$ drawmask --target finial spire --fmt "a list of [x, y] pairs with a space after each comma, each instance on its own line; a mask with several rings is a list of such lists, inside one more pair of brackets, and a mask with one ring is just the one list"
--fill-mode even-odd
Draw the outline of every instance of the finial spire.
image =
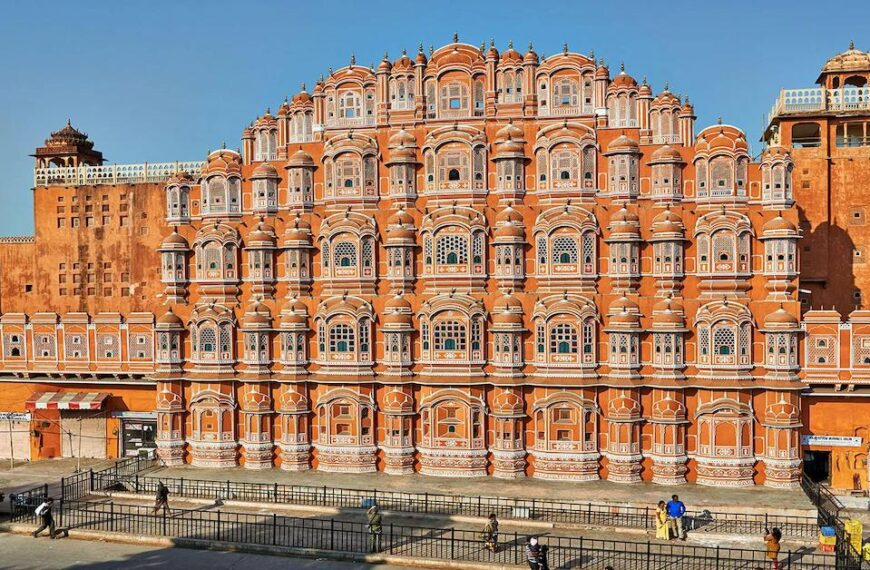
[[491, 37], [490, 40], [490, 47], [494, 47], [495, 45], [494, 38]]
[[383, 58], [383, 60], [389, 60], [389, 55], [387, 50], [385, 50]]
[[355, 54], [351, 54], [350, 62], [350, 66], [354, 66], [356, 63], [356, 61]]
[[624, 62], [621, 62], [620, 65], [620, 73], [625, 73], [625, 69]]
[[511, 39], [508, 44], [508, 49], [513, 49], [513, 40]]
[[453, 36], [453, 43], [458, 43], [459, 41], [459, 37], [458, 33], [454, 33]]
[[306, 91], [306, 84], [307, 83], [303, 82], [301, 84], [301, 91], [304, 92]]
[[849, 48], [850, 50], [854, 50], [855, 49], [854, 45], [854, 41], [852, 40], [850, 40]]
[[531, 41], [530, 40], [528, 46], [528, 50], [529, 52], [533, 51], [533, 42]]
[[479, 48], [481, 52], [484, 52], [486, 47], [484, 41], [481, 41], [480, 46]]
[[434, 46], [431, 44], [430, 43], [429, 50], [429, 55], [430, 57], [433, 55], [434, 51]]
[[225, 141], [223, 142], [222, 143], [222, 150], [226, 149], [226, 145]]
[[665, 81], [664, 86], [664, 91], [667, 92], [669, 91], [669, 82], [667, 81]]
[[718, 125], [722, 125], [723, 123], [722, 118], [720, 115], [717, 119], [717, 123]]
[[594, 65], [595, 59], [595, 53], [594, 49], [591, 49], [590, 52], [589, 57], [590, 59], [593, 63]]
[[421, 53], [421, 55], [424, 51], [423, 43], [421, 42], [419, 42], [418, 47], [418, 53]]
[[406, 56], [407, 55], [407, 51], [406, 48], [403, 47], [402, 52], [402, 56]]
[[567, 54], [569, 50], [568, 44], [566, 41], [563, 45], [563, 53]]

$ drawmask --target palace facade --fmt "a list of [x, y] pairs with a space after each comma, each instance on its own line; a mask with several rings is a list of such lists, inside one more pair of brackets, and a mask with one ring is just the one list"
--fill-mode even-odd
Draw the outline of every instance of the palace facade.
[[[0, 451], [30, 458], [85, 454], [113, 456], [153, 445], [168, 464], [403, 474], [637, 482], [795, 487], [801, 478], [801, 436], [817, 401], [835, 408], [848, 400], [807, 395], [859, 372], [865, 332], [870, 356], [870, 313], [822, 310], [820, 305], [840, 294], [842, 274], [831, 254], [809, 253], [812, 285], [803, 286], [801, 251], [834, 238], [818, 229], [825, 212], [794, 187], [808, 176], [803, 154], [823, 165], [827, 147], [800, 148], [785, 134], [786, 108], [774, 113], [757, 163], [742, 130], [722, 122], [698, 130], [690, 100], [568, 49], [548, 57], [460, 42], [363, 67], [353, 60], [259, 117], [242, 131], [242, 148], [210, 151], [204, 162], [108, 166], [87, 136], [67, 124], [35, 152], [35, 237], [5, 239], [0, 245], [3, 408], [10, 439]], [[844, 341], [843, 319], [849, 319], [853, 341]], [[835, 77], [827, 64], [820, 80]]]

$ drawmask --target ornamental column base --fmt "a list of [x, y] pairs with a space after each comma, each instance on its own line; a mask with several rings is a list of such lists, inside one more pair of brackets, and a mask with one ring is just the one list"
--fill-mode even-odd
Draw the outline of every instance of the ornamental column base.
[[696, 457], [697, 465], [697, 484], [707, 486], [743, 487], [754, 486], [754, 468], [755, 458], [741, 459], [724, 459], [718, 458]]
[[225, 442], [189, 441], [192, 461], [192, 465], [196, 467], [221, 468], [237, 466], [237, 452], [238, 445], [235, 441]]
[[786, 489], [794, 489], [800, 487], [802, 472], [802, 463], [800, 459], [785, 460], [777, 459], [770, 459], [764, 458], [765, 472], [765, 480], [764, 484], [766, 487]]
[[516, 479], [525, 478], [526, 456], [526, 450], [500, 450], [490, 449], [493, 456], [492, 462], [494, 470], [492, 475], [496, 478], [505, 479]]
[[652, 458], [652, 482], [657, 484], [666, 485], [681, 485], [686, 483], [686, 474], [688, 470], [686, 464], [687, 460], [687, 456], [658, 456], [654, 455]]
[[311, 450], [310, 444], [306, 443], [287, 443], [279, 442], [278, 444], [281, 463], [280, 468], [284, 471], [292, 471], [294, 472], [310, 470]]
[[377, 446], [350, 446], [328, 445], [314, 445], [318, 452], [317, 458], [319, 471], [339, 473], [367, 473], [376, 471], [376, 458]]
[[271, 469], [273, 466], [273, 452], [274, 446], [271, 441], [265, 442], [252, 442], [242, 441], [242, 446], [244, 450], [245, 463], [244, 468], [254, 470]]
[[482, 477], [487, 475], [487, 450], [483, 449], [474, 450], [462, 449], [434, 448], [422, 448], [418, 448], [421, 453], [420, 459], [421, 463], [421, 473], [425, 475], [445, 477]]
[[414, 456], [415, 448], [411, 447], [392, 447], [382, 446], [381, 448], [384, 452], [384, 473], [392, 475], [401, 475], [412, 474], [415, 472], [414, 463]]
[[642, 460], [642, 456], [630, 456], [608, 455], [608, 471], [607, 480], [611, 482], [626, 484], [641, 483]]
[[170, 467], [184, 466], [184, 450], [185, 442], [182, 440], [157, 440], [157, 453], [158, 457], [165, 467]]
[[530, 454], [534, 457], [534, 478], [550, 480], [585, 481], [599, 480], [599, 463], [600, 453], [556, 452], [531, 450]]

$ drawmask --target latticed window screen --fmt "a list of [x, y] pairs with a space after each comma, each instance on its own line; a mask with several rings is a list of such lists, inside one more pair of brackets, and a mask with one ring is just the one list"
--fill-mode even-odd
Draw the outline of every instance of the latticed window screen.
[[561, 323], [552, 327], [550, 335], [550, 352], [553, 354], [576, 354], [578, 351], [578, 337], [576, 329], [573, 325], [566, 323]]
[[23, 338], [23, 333], [8, 333], [3, 335], [4, 353], [5, 357], [24, 357]]
[[440, 183], [444, 183], [464, 181], [468, 180], [469, 158], [467, 151], [460, 151], [444, 151], [439, 153], [439, 179]]
[[329, 333], [329, 344], [330, 352], [335, 353], [346, 353], [355, 351], [355, 336], [353, 328], [349, 325], [340, 323], [332, 326]]
[[473, 259], [474, 263], [482, 263], [484, 246], [484, 236], [483, 232], [475, 232], [473, 236], [473, 242], [472, 246], [473, 250]]
[[96, 340], [100, 358], [117, 358], [119, 354], [118, 349], [118, 337], [114, 334], [96, 334]]
[[547, 263], [547, 242], [546, 237], [540, 236], [537, 240], [537, 252], [538, 262], [543, 265]]
[[552, 254], [552, 263], [577, 263], [578, 259], [578, 248], [576, 238], [568, 236], [560, 236], [553, 239]]
[[433, 327], [433, 337], [435, 350], [465, 350], [467, 345], [467, 333], [465, 324], [454, 320], [443, 320], [435, 323]]
[[721, 326], [714, 329], [713, 340], [713, 351], [716, 356], [730, 356], [735, 353], [736, 337], [734, 329], [726, 326]]
[[578, 93], [577, 81], [570, 79], [562, 79], [554, 83], [553, 94], [554, 92], [554, 99], [553, 106], [576, 106], [578, 103], [577, 91]]
[[836, 364], [836, 354], [837, 346], [836, 337], [829, 335], [812, 335], [808, 344], [809, 348], [809, 359], [810, 363], [824, 365], [832, 365]]
[[578, 156], [575, 152], [568, 150], [562, 150], [551, 154], [551, 163], [553, 184], [557, 187], [566, 183], [576, 183], [578, 178], [579, 166]]
[[589, 274], [594, 273], [595, 269], [596, 255], [596, 247], [595, 236], [592, 231], [585, 231], [582, 236], [583, 269], [583, 274]]
[[374, 263], [373, 243], [371, 238], [364, 238], [362, 243], [363, 247], [363, 251], [362, 256], [363, 267], [372, 267]]
[[476, 351], [480, 350], [481, 346], [482, 338], [482, 321], [478, 318], [472, 319], [471, 328], [471, 346], [472, 350]]
[[369, 338], [369, 320], [364, 319], [359, 322], [360, 348], [361, 353], [368, 353], [370, 349]]
[[583, 342], [582, 349], [584, 363], [592, 363], [594, 357], [595, 345], [595, 328], [594, 319], [590, 318], [586, 318], [583, 323], [582, 338]]
[[468, 250], [467, 239], [465, 236], [450, 234], [451, 235], [440, 236], [437, 241], [437, 260], [438, 264], [466, 264], [468, 261]]
[[698, 331], [698, 348], [701, 355], [705, 356], [709, 354], [710, 339], [709, 334], [709, 327], [703, 324]]
[[199, 332], [199, 345], [201, 353], [214, 353], [216, 350], [216, 344], [217, 342], [216, 333], [214, 329], [210, 327], [204, 327]]
[[356, 267], [357, 263], [357, 255], [356, 244], [344, 241], [346, 242], [340, 242], [335, 245], [334, 255], [335, 259], [335, 266], [340, 267]]
[[222, 325], [220, 328], [220, 349], [222, 353], [227, 353], [231, 352], [231, 333], [228, 325]]

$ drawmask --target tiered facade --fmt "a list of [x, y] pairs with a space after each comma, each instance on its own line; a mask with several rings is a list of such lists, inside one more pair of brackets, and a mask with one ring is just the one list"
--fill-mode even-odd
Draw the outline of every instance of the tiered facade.
[[[439, 49], [381, 62], [375, 69], [350, 62], [244, 129], [242, 150], [214, 150], [201, 165], [128, 172], [102, 167], [80, 132], [57, 133], [71, 150], [38, 151], [36, 243], [3, 245], [5, 262], [32, 255], [34, 274], [16, 276], [38, 288], [15, 305], [6, 302], [15, 285], [3, 284], [3, 373], [26, 375], [42, 369], [51, 388], [67, 382], [91, 383], [125, 401], [123, 380], [155, 386], [158, 452], [168, 464], [386, 473], [638, 482], [795, 486], [801, 474], [798, 267], [798, 210], [791, 195], [792, 159], [787, 149], [771, 145], [756, 164], [742, 130], [722, 123], [695, 132], [693, 107], [666, 88], [656, 95], [646, 82], [567, 49], [550, 57], [454, 42]], [[99, 222], [73, 224], [64, 208], [102, 195], [107, 205], [132, 203], [133, 217], [113, 250], [96, 248]], [[135, 275], [103, 298], [91, 288], [90, 264], [100, 265], [124, 250]], [[50, 278], [43, 265], [82, 264], [67, 288]]]

